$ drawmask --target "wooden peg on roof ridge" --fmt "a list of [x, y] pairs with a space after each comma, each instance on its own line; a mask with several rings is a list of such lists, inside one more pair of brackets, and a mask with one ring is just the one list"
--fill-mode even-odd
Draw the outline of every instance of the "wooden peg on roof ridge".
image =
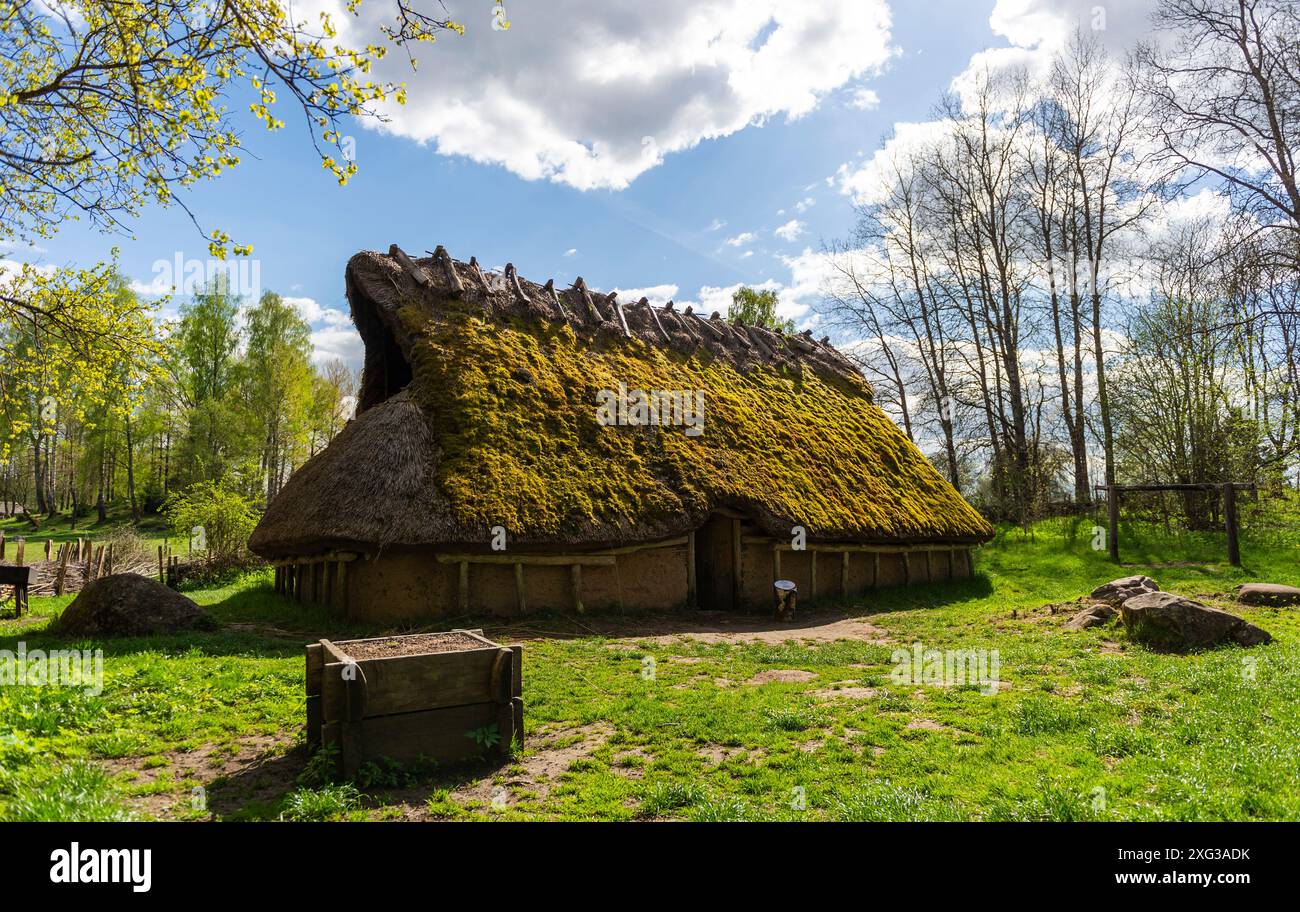
[[408, 255], [396, 244], [391, 244], [389, 251], [389, 256], [397, 261], [400, 267], [421, 287], [426, 286], [431, 282], [428, 275], [414, 263]]
[[526, 304], [530, 300], [522, 287], [516, 270], [512, 263], [507, 263], [505, 269], [505, 275], [519, 301]]
[[460, 296], [464, 290], [464, 285], [456, 272], [454, 264], [443, 245], [437, 245], [433, 253], [434, 258], [446, 275], [453, 296]]

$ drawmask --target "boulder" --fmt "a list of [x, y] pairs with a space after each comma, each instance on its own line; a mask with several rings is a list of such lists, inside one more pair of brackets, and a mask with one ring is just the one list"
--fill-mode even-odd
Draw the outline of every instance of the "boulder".
[[1114, 580], [1096, 588], [1091, 594], [1092, 599], [1106, 603], [1115, 608], [1119, 608], [1122, 603], [1129, 598], [1147, 593], [1159, 591], [1159, 586], [1155, 581], [1146, 576], [1137, 575]]
[[218, 625], [190, 599], [154, 580], [134, 573], [122, 573], [107, 576], [91, 581], [78, 595], [51, 627], [52, 631], [64, 636], [138, 636], [201, 629], [213, 629]]
[[1118, 613], [1115, 608], [1104, 602], [1098, 602], [1085, 608], [1073, 615], [1066, 625], [1070, 629], [1080, 630], [1103, 625], [1111, 620]]
[[1131, 638], [1155, 645], [1177, 649], [1210, 647], [1232, 642], [1246, 647], [1269, 643], [1273, 639], [1267, 632], [1235, 615], [1171, 593], [1153, 592], [1128, 598], [1120, 607], [1122, 620]]
[[1277, 584], [1263, 583], [1251, 583], [1239, 586], [1238, 600], [1241, 604], [1250, 605], [1279, 607], [1300, 605], [1300, 588]]

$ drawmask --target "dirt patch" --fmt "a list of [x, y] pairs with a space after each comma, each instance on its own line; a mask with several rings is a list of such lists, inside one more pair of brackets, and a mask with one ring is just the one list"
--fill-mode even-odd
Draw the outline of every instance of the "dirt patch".
[[462, 803], [477, 802], [509, 806], [516, 803], [525, 792], [534, 797], [545, 797], [563, 774], [577, 761], [588, 757], [608, 741], [615, 729], [612, 725], [604, 721], [582, 726], [549, 730], [538, 739], [532, 739], [522, 759], [503, 780], [497, 781], [491, 775], [450, 792], [450, 797]]
[[422, 634], [382, 639], [366, 640], [343, 644], [335, 644], [338, 649], [353, 659], [360, 660], [412, 655], [442, 653], [488, 648], [483, 642], [468, 634], [457, 632]]
[[[553, 621], [553, 630], [542, 627], [547, 621], [541, 619], [490, 629], [488, 636], [513, 642], [550, 638], [600, 635], [616, 640], [658, 643], [670, 643], [686, 640], [704, 643], [777, 643], [800, 641], [817, 643], [852, 640], [884, 645], [890, 642], [889, 632], [860, 617], [847, 616], [843, 612], [802, 614], [790, 622], [779, 622], [765, 615], [700, 611], [669, 616], [613, 617], [585, 617], [580, 621], [560, 618]], [[604, 646], [613, 649], [629, 648], [615, 641]]]
[[948, 726], [931, 719], [921, 718], [910, 720], [905, 727], [908, 730], [920, 730], [940, 732], [952, 730]]
[[776, 669], [760, 672], [749, 679], [748, 683], [752, 685], [760, 685], [770, 683], [805, 683], [816, 679], [819, 675], [804, 670], [790, 669]]
[[126, 797], [130, 810], [140, 815], [160, 819], [188, 816], [194, 805], [193, 785], [182, 785], [188, 781], [204, 788], [202, 799], [211, 815], [219, 816], [253, 801], [271, 800], [293, 789], [298, 776], [306, 765], [306, 756], [303, 750], [287, 750], [293, 738], [284, 733], [278, 735], [259, 735], [241, 739], [229, 746], [206, 744], [192, 751], [174, 751], [155, 756], [112, 759], [102, 762], [111, 775], [119, 777], [131, 791], [151, 786], [165, 773], [176, 785], [174, 790]]
[[866, 700], [876, 698], [883, 695], [885, 691], [879, 689], [863, 687], [841, 687], [843, 688], [827, 689], [813, 691], [813, 695], [822, 698], [837, 699]]
[[750, 762], [757, 765], [766, 755], [766, 750], [761, 748], [750, 749], [738, 746], [727, 746], [709, 743], [697, 747], [696, 753], [714, 766], [730, 761], [735, 760]]

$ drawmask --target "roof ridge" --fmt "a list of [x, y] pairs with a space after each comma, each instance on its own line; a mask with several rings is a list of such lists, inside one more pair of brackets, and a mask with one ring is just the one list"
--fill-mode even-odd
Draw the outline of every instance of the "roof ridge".
[[575, 333], [640, 339], [644, 344], [691, 353], [703, 346], [738, 363], [755, 362], [798, 369], [806, 366], [824, 375], [836, 376], [861, 385], [870, 396], [872, 389], [855, 365], [829, 342], [829, 335], [815, 341], [810, 330], [792, 334], [756, 325], [727, 320], [716, 310], [706, 318], [689, 305], [679, 311], [672, 300], [657, 308], [645, 297], [625, 305], [615, 292], [592, 292], [580, 275], [568, 288], [558, 290], [552, 277], [544, 285], [521, 278], [512, 262], [506, 264], [498, 280], [495, 273], [485, 273], [472, 255], [467, 263], [453, 259], [440, 244], [426, 257], [413, 259], [394, 243], [386, 255], [373, 252], [368, 255], [387, 260], [401, 272], [417, 293], [458, 299], [477, 305], [489, 316], [511, 315], [568, 325]]

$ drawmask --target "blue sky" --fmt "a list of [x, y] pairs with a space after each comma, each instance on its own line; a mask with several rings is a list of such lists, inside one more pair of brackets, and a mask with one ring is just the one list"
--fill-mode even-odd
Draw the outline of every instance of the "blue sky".
[[[272, 135], [249, 123], [243, 164], [186, 197], [206, 228], [221, 227], [242, 243], [253, 243], [262, 287], [295, 298], [313, 325], [320, 358], [341, 354], [356, 366], [361, 345], [344, 318], [343, 266], [354, 252], [397, 244], [416, 255], [443, 243], [453, 256], [498, 268], [510, 260], [528, 279], [570, 281], [579, 274], [598, 289], [652, 290], [651, 296], [718, 307], [736, 283], [769, 284], [781, 291], [787, 312], [802, 323], [812, 320], [813, 289], [795, 275], [789, 259], [850, 232], [855, 215], [842, 178], [874, 151], [896, 123], [925, 121], [940, 92], [988, 48], [1038, 47], [1045, 30], [1033, 16], [1054, 14], [1073, 0], [1002, 0], [994, 24], [995, 0], [865, 1], [839, 3], [841, 17], [869, 13], [887, 24], [878, 45], [863, 42], [864, 60], [847, 59], [842, 69], [863, 68], [840, 80], [836, 69], [809, 75], [791, 67], [788, 81], [808, 80], [817, 98], [799, 117], [797, 97], [756, 125], [712, 127], [718, 137], [697, 139], [677, 127], [660, 163], [651, 167], [612, 165], [593, 178], [556, 172], [525, 180], [531, 163], [491, 149], [500, 125], [483, 126], [484, 161], [440, 153], [474, 130], [427, 123], [425, 115], [447, 109], [438, 68], [493, 67], [515, 50], [535, 46], [547, 21], [532, 18], [541, 2], [514, 1], [509, 32], [492, 32], [468, 17], [472, 39], [445, 38], [423, 53], [422, 75], [397, 126], [381, 131], [359, 125], [353, 130], [359, 174], [342, 189], [319, 164], [295, 112], [284, 107], [285, 130]], [[155, 262], [207, 257], [205, 243], [182, 210], [154, 208], [134, 223], [134, 237], [106, 236], [73, 222], [35, 251], [10, 250], [5, 257], [57, 264], [95, 262], [118, 244], [125, 272], [143, 286], [155, 278]], [[599, 141], [603, 123], [612, 123], [610, 143], [692, 117], [676, 110], [671, 89], [624, 98], [601, 95], [577, 141]], [[521, 103], [520, 145], [528, 143], [528, 108]], [[770, 24], [750, 40], [759, 45], [772, 31]], [[521, 96], [537, 88], [514, 81]], [[641, 102], [647, 105], [644, 127], [638, 122]], [[607, 34], [619, 27], [616, 21], [600, 24]], [[492, 105], [491, 94], [467, 103]], [[725, 116], [762, 109], [751, 104]], [[591, 181], [611, 185], [578, 189]]]

